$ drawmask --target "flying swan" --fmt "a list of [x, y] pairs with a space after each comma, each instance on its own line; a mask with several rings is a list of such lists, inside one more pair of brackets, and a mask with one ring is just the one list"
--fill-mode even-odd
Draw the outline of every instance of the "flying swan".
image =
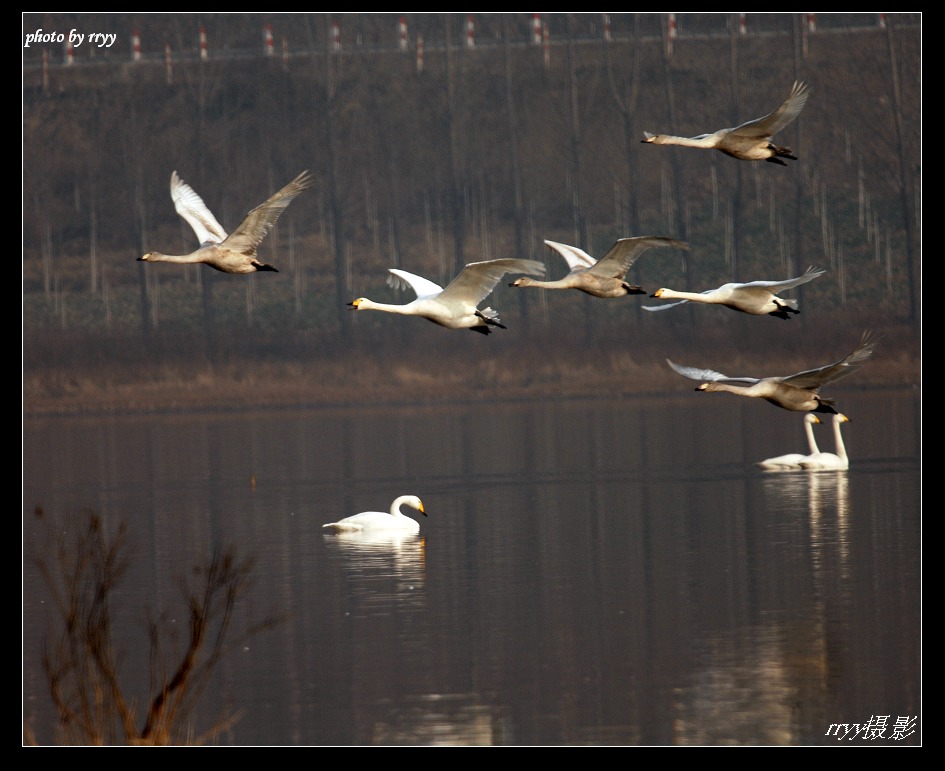
[[716, 149], [736, 159], [752, 161], [763, 160], [781, 165], [787, 165], [783, 158], [797, 160], [790, 148], [775, 145], [772, 141], [773, 136], [790, 124], [799, 114], [807, 102], [809, 92], [805, 83], [795, 82], [788, 98], [779, 108], [767, 116], [744, 123], [736, 127], [721, 129], [713, 133], [700, 135], [690, 138], [645, 132], [642, 142], [661, 145], [676, 145], [699, 148]]
[[307, 171], [301, 173], [292, 181], [262, 204], [249, 211], [235, 231], [228, 235], [197, 193], [173, 171], [171, 176], [170, 191], [176, 210], [193, 229], [201, 246], [194, 252], [184, 255], [172, 255], [151, 251], [138, 258], [138, 261], [192, 264], [201, 263], [224, 273], [242, 274], [264, 271], [278, 272], [276, 268], [257, 259], [257, 248], [293, 199], [313, 183]]
[[411, 288], [417, 295], [416, 299], [406, 304], [390, 304], [373, 301], [363, 296], [347, 304], [356, 310], [375, 310], [398, 314], [423, 317], [439, 325], [452, 329], [468, 329], [485, 334], [492, 333], [492, 327], [506, 328], [500, 321], [498, 314], [493, 308], [478, 309], [477, 305], [489, 295], [505, 274], [518, 272], [541, 276], [545, 271], [545, 265], [539, 261], [509, 258], [491, 260], [467, 264], [445, 289], [434, 282], [420, 276], [395, 268], [389, 269], [388, 285], [399, 288]]
[[[801, 462], [809, 456], [802, 453], [790, 453], [760, 461], [756, 464], [766, 470], [796, 470], [801, 468]], [[810, 455], [816, 455], [819, 451], [813, 431], [813, 425], [822, 423], [819, 418], [814, 412], [809, 412], [804, 415], [803, 421]]]
[[754, 315], [769, 315], [788, 320], [791, 314], [799, 314], [797, 299], [785, 299], [778, 296], [778, 292], [790, 289], [813, 280], [827, 271], [811, 267], [801, 276], [781, 281], [760, 280], [747, 283], [727, 283], [717, 288], [697, 293], [660, 288], [650, 297], [665, 299], [676, 299], [678, 302], [655, 306], [641, 306], [648, 311], [659, 311], [674, 307], [691, 301], [700, 303], [721, 305], [736, 311]]
[[839, 413], [834, 415], [832, 420], [834, 433], [836, 453], [824, 452], [816, 452], [800, 461], [800, 467], [809, 470], [845, 470], [849, 468], [849, 460], [841, 432], [841, 424], [850, 420], [846, 415]]
[[688, 243], [665, 237], [646, 236], [619, 239], [599, 261], [580, 248], [548, 240], [543, 242], [565, 260], [570, 270], [564, 277], [553, 281], [534, 280], [526, 276], [520, 277], [509, 285], [515, 287], [537, 287], [545, 289], [575, 289], [599, 298], [616, 298], [631, 294], [646, 294], [642, 287], [630, 284], [626, 280], [627, 272], [641, 254], [651, 247], [673, 247], [689, 249]]
[[725, 392], [741, 396], [761, 398], [783, 409], [800, 412], [837, 413], [834, 400], [822, 398], [818, 391], [824, 385], [835, 382], [859, 369], [862, 363], [872, 355], [876, 343], [868, 330], [863, 335], [859, 344], [847, 357], [832, 364], [786, 376], [777, 376], [761, 378], [745, 377], [730, 377], [712, 370], [678, 365], [667, 359], [668, 365], [678, 373], [690, 379], [702, 381], [694, 390], [709, 392]]
[[368, 511], [349, 516], [338, 521], [324, 524], [323, 527], [337, 533], [371, 533], [380, 531], [418, 533], [420, 528], [418, 521], [401, 513], [401, 505], [408, 505], [427, 517], [422, 501], [416, 495], [403, 495], [396, 498], [391, 504], [389, 512]]

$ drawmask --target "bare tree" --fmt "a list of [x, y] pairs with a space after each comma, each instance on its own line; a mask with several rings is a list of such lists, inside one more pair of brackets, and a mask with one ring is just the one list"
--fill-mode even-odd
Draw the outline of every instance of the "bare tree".
[[[191, 579], [181, 578], [181, 594], [187, 609], [188, 633], [181, 647], [168, 638], [165, 614], [149, 617], [145, 629], [151, 664], [148, 683], [129, 680], [120, 669], [126, 653], [116, 645], [117, 593], [132, 564], [133, 550], [125, 521], [110, 534], [102, 518], [90, 509], [60, 523], [37, 507], [36, 514], [45, 526], [32, 557], [49, 591], [54, 615], [42, 654], [42, 662], [58, 721], [57, 740], [61, 744], [138, 745], [202, 744], [212, 741], [242, 716], [238, 711], [224, 712], [204, 730], [195, 732], [191, 723], [202, 694], [223, 657], [237, 645], [276, 622], [271, 617], [233, 636], [235, 604], [250, 588], [254, 559], [239, 559], [233, 548], [218, 549], [193, 571]], [[137, 694], [149, 689], [145, 712], [139, 712]]]

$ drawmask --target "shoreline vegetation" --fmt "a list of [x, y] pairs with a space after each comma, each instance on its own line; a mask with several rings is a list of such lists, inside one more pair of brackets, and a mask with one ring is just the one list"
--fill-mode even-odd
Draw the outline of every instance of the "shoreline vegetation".
[[[748, 319], [756, 323], [706, 332], [683, 339], [665, 332], [635, 340], [614, 338], [586, 343], [538, 334], [514, 337], [513, 329], [475, 338], [464, 330], [423, 329], [413, 340], [397, 347], [396, 330], [388, 336], [369, 335], [350, 346], [333, 345], [310, 356], [305, 351], [289, 356], [240, 355], [232, 344], [222, 343], [215, 362], [180, 351], [146, 355], [104, 340], [99, 350], [81, 353], [62, 340], [58, 350], [24, 341], [22, 406], [24, 418], [68, 416], [211, 412], [293, 408], [446, 406], [473, 403], [509, 403], [525, 400], [621, 399], [639, 397], [679, 397], [693, 391], [693, 384], [671, 371], [664, 360], [715, 369], [732, 376], [786, 375], [841, 359], [854, 347], [862, 330], [849, 321], [816, 321], [804, 327], [792, 321], [794, 332], [775, 327], [766, 319]], [[841, 400], [844, 392], [870, 388], [921, 388], [921, 338], [912, 326], [871, 327], [880, 341], [872, 358], [847, 378], [823, 388], [823, 395]]]

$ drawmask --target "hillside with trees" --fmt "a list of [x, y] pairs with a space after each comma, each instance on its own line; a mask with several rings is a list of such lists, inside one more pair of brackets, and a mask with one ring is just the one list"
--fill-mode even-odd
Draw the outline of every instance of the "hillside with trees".
[[[23, 30], [115, 32], [112, 49], [33, 44], [23, 54], [23, 376], [26, 413], [229, 406], [577, 395], [664, 391], [681, 383], [663, 364], [666, 356], [736, 374], [782, 374], [842, 358], [869, 327], [885, 339], [870, 367], [872, 383], [918, 383], [921, 364], [921, 15], [910, 14], [789, 14], [542, 14], [511, 14], [23, 14]], [[629, 278], [650, 292], [662, 286], [699, 291], [727, 282], [798, 277], [810, 264], [828, 269], [826, 275], [796, 290], [803, 314], [788, 322], [691, 304], [659, 315], [642, 311], [647, 296], [605, 301], [575, 293], [519, 290], [500, 284], [488, 301], [509, 328], [486, 337], [380, 313], [352, 313], [348, 303], [358, 295], [395, 303], [413, 298], [386, 285], [387, 268], [400, 267], [444, 284], [467, 262], [510, 256], [543, 260], [554, 279], [566, 266], [543, 245], [544, 238], [574, 244], [600, 257], [618, 237], [666, 235], [690, 242], [690, 251], [650, 250], [632, 267]], [[226, 228], [306, 168], [317, 184], [294, 201], [261, 247], [260, 257], [280, 272], [231, 277], [200, 266], [145, 264], [136, 259], [151, 249], [186, 254], [198, 245], [167, 194], [172, 170], [193, 186]], [[760, 117], [781, 105], [796, 80], [808, 82], [812, 94], [801, 116], [777, 138], [799, 157], [785, 165], [741, 162], [714, 151], [642, 144], [643, 131], [691, 136]]]

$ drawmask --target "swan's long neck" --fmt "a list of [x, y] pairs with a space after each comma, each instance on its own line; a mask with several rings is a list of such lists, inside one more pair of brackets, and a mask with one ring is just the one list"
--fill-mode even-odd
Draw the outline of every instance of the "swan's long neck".
[[401, 510], [401, 506], [410, 499], [409, 496], [400, 496], [393, 501], [390, 508], [390, 512], [392, 516], [400, 518], [408, 518]]
[[810, 454], [817, 454], [820, 452], [818, 446], [817, 446], [813, 429], [813, 422], [805, 420], [805, 429], [807, 437]]
[[834, 417], [833, 423], [836, 452], [837, 456], [846, 461], [848, 458], [841, 432], [841, 423], [845, 422], [841, 416], [838, 415]]
[[548, 289], [566, 289], [571, 288], [572, 284], [569, 280], [565, 278], [548, 281], [538, 280], [523, 276], [515, 281], [513, 285], [520, 287], [532, 287]]
[[714, 298], [707, 294], [684, 291], [678, 291], [666, 288], [659, 290], [658, 295], [660, 299], [676, 299], [693, 301], [707, 303], [715, 302]]
[[693, 137], [684, 137], [664, 134], [653, 137], [649, 142], [656, 144], [677, 145], [682, 146], [702, 148], [714, 148], [717, 144], [717, 137], [714, 135], [708, 135]]
[[357, 310], [374, 310], [403, 315], [412, 315], [409, 304], [391, 304], [372, 301], [365, 298], [360, 301]]
[[196, 258], [194, 253], [186, 255], [175, 255], [165, 254], [158, 252], [150, 252], [141, 259], [144, 261], [157, 262], [192, 264], [202, 261]]

